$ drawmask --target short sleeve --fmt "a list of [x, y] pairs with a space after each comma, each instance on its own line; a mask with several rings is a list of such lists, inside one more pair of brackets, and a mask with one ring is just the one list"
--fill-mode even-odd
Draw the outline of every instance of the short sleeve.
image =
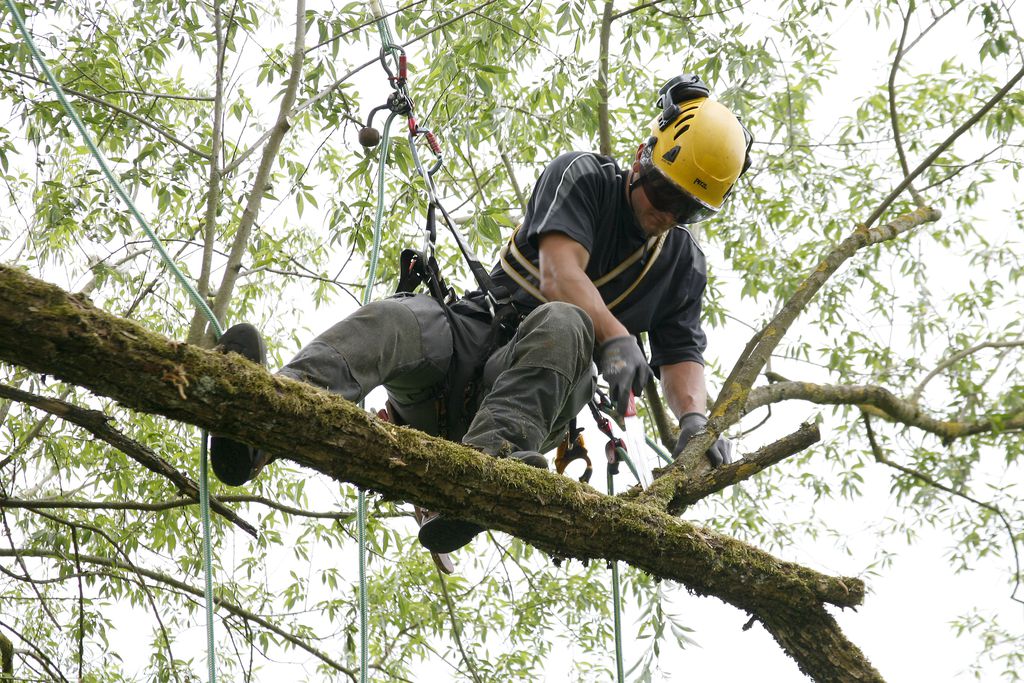
[[603, 181], [605, 166], [614, 167], [612, 162], [603, 163], [601, 158], [589, 153], [570, 153], [559, 156], [547, 167], [538, 180], [528, 206], [522, 227], [526, 240], [534, 250], [539, 249], [540, 236], [547, 233], [558, 232], [563, 233], [582, 245], [588, 252], [592, 252], [595, 235], [608, 184]]
[[706, 348], [707, 340], [701, 325], [702, 299], [707, 282], [706, 265], [702, 252], [695, 245], [691, 251], [693, 262], [686, 278], [677, 288], [680, 296], [674, 297], [676, 304], [669, 309], [655, 323], [649, 333], [652, 353], [651, 363], [654, 367], [688, 361], [704, 364], [703, 353]]

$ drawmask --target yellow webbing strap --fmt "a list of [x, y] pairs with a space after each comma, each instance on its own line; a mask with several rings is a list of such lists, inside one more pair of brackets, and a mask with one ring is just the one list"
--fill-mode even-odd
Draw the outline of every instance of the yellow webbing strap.
[[[631, 285], [620, 295], [607, 305], [610, 311], [628, 297], [646, 276], [659, 256], [667, 238], [667, 232], [659, 236], [650, 238], [644, 245], [632, 253], [622, 262], [602, 277], [592, 281], [595, 286], [600, 288], [620, 275], [642, 258], [647, 249], [652, 251], [652, 255], [641, 272]], [[530, 275], [540, 281], [540, 271], [519, 249], [515, 243], [519, 228], [518, 226], [510, 238], [500, 251], [499, 258], [503, 271], [526, 292], [542, 303], [547, 303], [548, 299], [541, 293], [539, 289], [520, 273], [510, 261], [510, 257]]]

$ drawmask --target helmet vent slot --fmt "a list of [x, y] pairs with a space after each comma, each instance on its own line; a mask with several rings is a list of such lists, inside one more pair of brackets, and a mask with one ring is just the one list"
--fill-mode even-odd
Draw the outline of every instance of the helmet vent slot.
[[[676, 119], [680, 122], [687, 120], [693, 117], [693, 113], [688, 116], [682, 116], [690, 112], [694, 112], [699, 109], [699, 105], [697, 106], [692, 106], [685, 109], [681, 110], [679, 119]], [[679, 125], [678, 123], [675, 125]]]
[[680, 136], [688, 131], [690, 127], [689, 124], [687, 124], [683, 126], [674, 134], [674, 139], [678, 139]]
[[673, 123], [674, 128], [678, 128], [687, 122], [694, 118], [695, 114], [687, 114], [687, 112], [682, 112], [675, 120]]

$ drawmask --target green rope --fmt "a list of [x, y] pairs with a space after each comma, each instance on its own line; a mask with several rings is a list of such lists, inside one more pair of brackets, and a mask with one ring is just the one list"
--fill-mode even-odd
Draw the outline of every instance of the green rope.
[[[614, 629], [614, 638], [617, 678], [617, 683], [625, 683], [622, 643], [621, 611], [620, 580], [618, 562], [611, 561], [612, 580]], [[609, 496], [614, 496], [614, 486], [613, 475], [609, 468], [607, 472], [607, 487]], [[626, 452], [620, 447], [617, 451], [621, 457]]]
[[[364, 489], [359, 489], [357, 509], [359, 586], [360, 660], [360, 683], [368, 683], [368, 618], [369, 610], [366, 571], [367, 559], [367, 497]], [[378, 165], [377, 202], [374, 224], [373, 241], [367, 279], [363, 292], [362, 305], [366, 306], [370, 302], [375, 282], [381, 244], [385, 194], [385, 168], [390, 145], [390, 128], [398, 113], [391, 112], [383, 128]], [[394, 56], [397, 52], [389, 27], [378, 2], [372, 1], [373, 11], [378, 18], [377, 23], [384, 51]]]
[[[359, 578], [360, 659], [360, 683], [366, 683], [368, 671], [368, 602], [366, 573], [367, 555], [367, 498], [364, 490], [359, 488], [357, 509]], [[390, 133], [391, 125], [397, 114], [392, 112], [386, 121], [382, 135], [380, 155], [378, 164], [377, 205], [374, 224], [373, 245], [370, 255], [369, 271], [362, 299], [362, 305], [366, 305], [370, 302], [375, 281], [381, 243], [385, 192], [384, 172], [390, 144]]]
[[647, 444], [659, 457], [665, 464], [670, 464], [674, 461], [667, 452], [662, 447], [662, 446], [650, 437], [645, 434], [645, 439]]
[[[23, 19], [12, 0], [5, 1], [26, 44], [68, 116], [73, 121], [88, 149], [117, 195], [124, 201], [133, 216], [151, 241], [166, 265], [186, 291], [196, 306], [208, 319], [218, 338], [222, 333], [221, 325], [207, 304], [176, 265], [163, 244], [136, 207], [130, 196], [111, 170], [105, 159], [94, 143], [82, 120], [66, 97], [62, 87], [52, 73], [27, 29]], [[207, 435], [204, 430], [202, 437], [200, 464], [200, 507], [202, 524], [204, 567], [204, 589], [207, 625], [209, 682], [216, 683], [216, 675], [212, 575], [212, 562], [207, 465]]]

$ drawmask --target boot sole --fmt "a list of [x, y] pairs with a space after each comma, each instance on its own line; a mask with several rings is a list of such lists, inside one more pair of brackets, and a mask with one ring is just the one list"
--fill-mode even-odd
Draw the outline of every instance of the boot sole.
[[451, 519], [439, 515], [425, 522], [420, 528], [418, 535], [419, 542], [427, 549], [434, 553], [443, 554], [451, 553], [463, 547], [469, 543], [486, 528], [468, 521]]

